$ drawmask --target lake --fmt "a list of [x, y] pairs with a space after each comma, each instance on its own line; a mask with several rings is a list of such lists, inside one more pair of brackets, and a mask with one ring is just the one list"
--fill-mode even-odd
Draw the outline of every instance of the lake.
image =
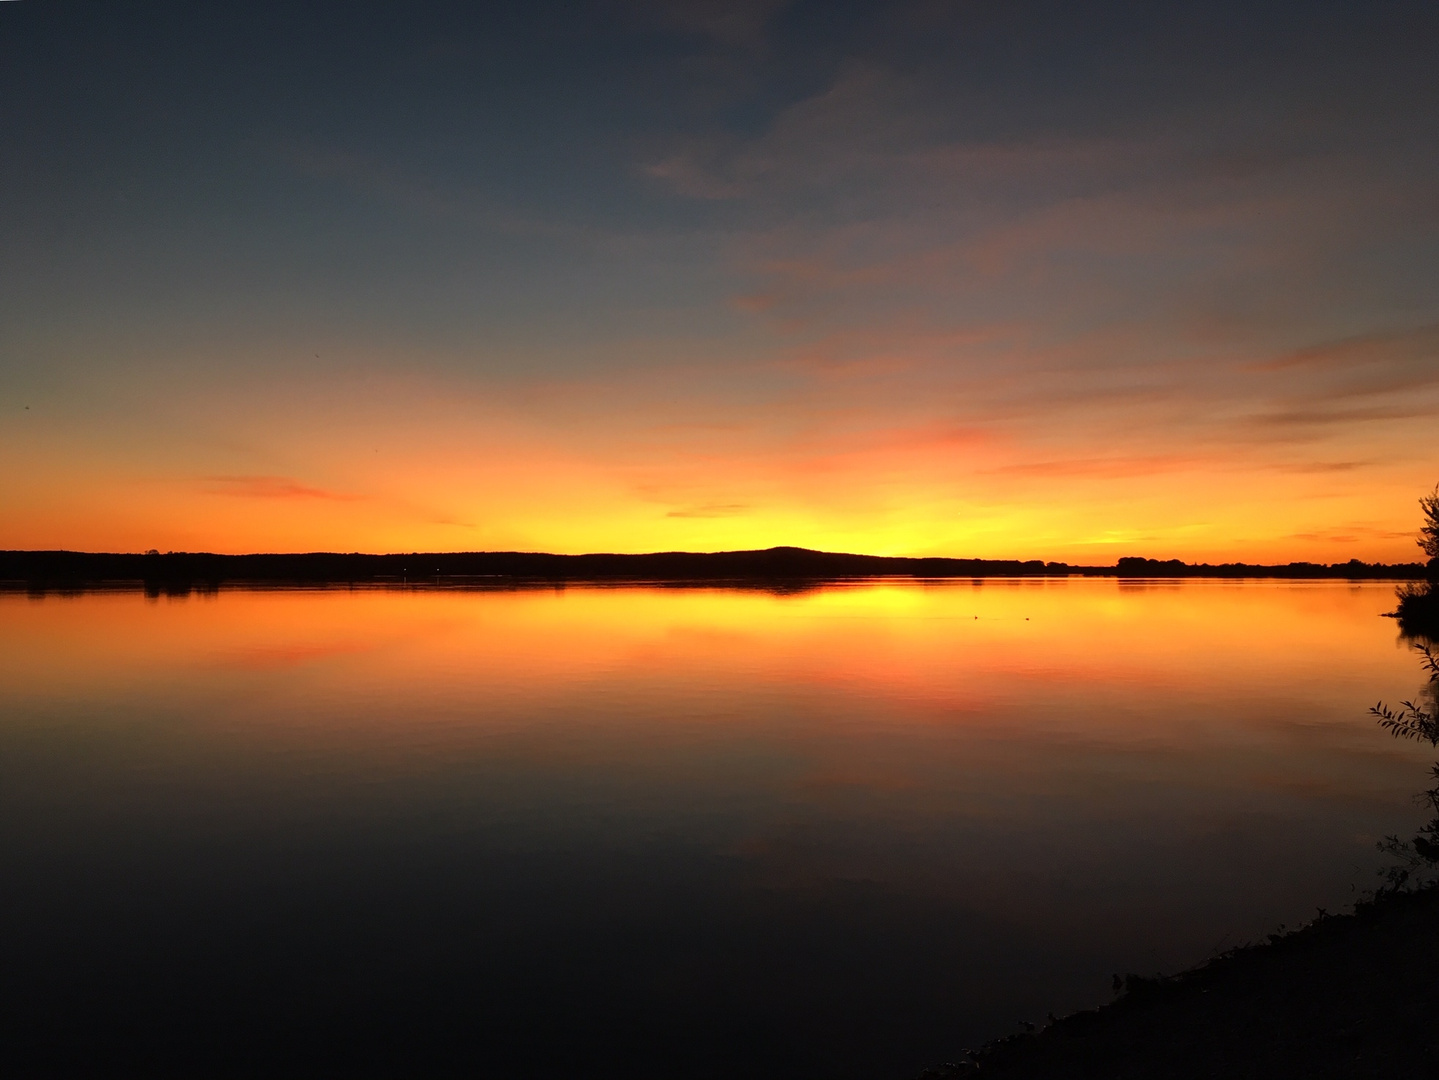
[[1345, 903], [1378, 884], [1376, 840], [1417, 826], [1429, 756], [1380, 732], [1367, 707], [1413, 695], [1426, 680], [1391, 619], [1393, 585], [1343, 582], [1145, 582], [1080, 578], [837, 585], [809, 590], [634, 588], [228, 590], [173, 598], [126, 591], [0, 596], [0, 970], [5, 998], [0, 1060], [8, 1069], [117, 1075], [906, 1078], [1031, 1020], [1108, 1001], [1112, 973], [1173, 971]]

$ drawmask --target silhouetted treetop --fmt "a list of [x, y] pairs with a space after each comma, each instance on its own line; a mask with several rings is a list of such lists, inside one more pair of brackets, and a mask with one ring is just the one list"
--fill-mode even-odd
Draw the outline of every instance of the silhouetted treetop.
[[1439, 558], [1439, 483], [1430, 494], [1421, 497], [1419, 501], [1424, 514], [1424, 520], [1421, 526], [1418, 543], [1422, 550], [1432, 559]]

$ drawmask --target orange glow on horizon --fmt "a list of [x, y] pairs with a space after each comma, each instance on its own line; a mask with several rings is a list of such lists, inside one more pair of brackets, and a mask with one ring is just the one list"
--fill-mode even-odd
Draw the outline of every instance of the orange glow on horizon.
[[[522, 426], [502, 411], [432, 397], [398, 402], [399, 417], [381, 424], [368, 406], [346, 421], [305, 425], [297, 415], [266, 420], [264, 462], [236, 461], [233, 454], [195, 456], [177, 469], [170, 447], [103, 456], [93, 434], [57, 423], [53, 435], [0, 429], [0, 484], [7, 492], [0, 520], [0, 548], [120, 551], [420, 551], [525, 550], [563, 553], [734, 550], [786, 545], [870, 554], [1039, 559], [1106, 565], [1125, 555], [1205, 561], [1415, 562], [1418, 496], [1433, 485], [1428, 464], [1407, 460], [1353, 470], [1311, 467], [1277, 455], [1213, 450], [1206, 456], [1076, 444], [1045, 448], [1012, 433], [926, 427], [821, 431], [782, 439], [696, 424], [676, 430], [615, 418]], [[216, 414], [215, 425], [240, 437], [252, 422]]]

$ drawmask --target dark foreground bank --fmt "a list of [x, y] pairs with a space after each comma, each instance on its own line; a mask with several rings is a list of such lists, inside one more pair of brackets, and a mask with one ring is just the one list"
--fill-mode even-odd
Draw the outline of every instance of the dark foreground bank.
[[1039, 1080], [1089, 1078], [1116, 1080], [1210, 1078], [1387, 1078], [1439, 1077], [1439, 889], [1430, 889], [1388, 895], [1360, 905], [1354, 914], [1322, 917], [1302, 929], [1227, 954], [1199, 968], [1171, 978], [1126, 977], [1121, 996], [1110, 1005], [1055, 1021], [1036, 1033], [1017, 1035], [990, 1045], [962, 1062], [926, 1071], [927, 1079], [971, 1076]]
[[380, 553], [310, 553], [227, 555], [183, 552], [95, 553], [63, 551], [0, 551], [0, 582], [37, 590], [132, 584], [163, 591], [215, 588], [228, 583], [323, 584], [385, 584], [543, 582], [689, 582], [786, 583], [881, 577], [946, 578], [1072, 576], [1253, 578], [1317, 578], [1415, 580], [1425, 577], [1424, 564], [1368, 564], [1355, 560], [1339, 564], [1187, 564], [1177, 560], [1122, 558], [1113, 566], [1084, 566], [1052, 561], [890, 557], [815, 551], [788, 546], [761, 550], [708, 553], [680, 552], [566, 555], [523, 552]]

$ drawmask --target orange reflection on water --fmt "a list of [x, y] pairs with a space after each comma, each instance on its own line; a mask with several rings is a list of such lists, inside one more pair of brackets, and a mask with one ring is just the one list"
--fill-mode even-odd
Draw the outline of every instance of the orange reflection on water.
[[[637, 896], [675, 870], [674, 850], [695, 853], [737, 896], [865, 881], [896, 896], [923, 897], [1011, 928], [1015, 940], [1090, 951], [1113, 969], [1188, 965], [1224, 934], [1250, 935], [1346, 900], [1372, 873], [1374, 839], [1413, 820], [1424, 757], [1378, 732], [1365, 710], [1376, 698], [1409, 696], [1421, 679], [1413, 657], [1380, 614], [1392, 604], [1392, 587], [1370, 583], [1143, 583], [1076, 579], [843, 585], [796, 593], [680, 588], [240, 590], [157, 600], [126, 592], [38, 598], [0, 594], [0, 748], [13, 763], [5, 794], [33, 823], [78, 836], [168, 836], [178, 820], [205, 833], [207, 845], [251, 837], [261, 869], [296, 835], [324, 851], [337, 831], [365, 862], [372, 838], [400, 831], [420, 850], [465, 836], [462, 861], [492, 850], [563, 853], [578, 866], [637, 866]], [[1092, 1004], [1089, 976], [1053, 983], [1052, 1006]]]
[[[786, 781], [807, 792], [844, 784], [890, 790], [944, 787], [934, 765], [962, 749], [975, 785], [1044, 786], [1058, 745], [1094, 756], [1182, 753], [1189, 777], [1243, 768], [1266, 783], [1372, 789], [1348, 756], [1391, 758], [1404, 750], [1375, 737], [1364, 708], [1376, 697], [1410, 692], [1414, 662], [1379, 615], [1393, 600], [1389, 586], [1334, 583], [1139, 583], [1075, 579], [835, 586], [785, 596], [757, 590], [630, 588], [234, 591], [149, 600], [135, 593], [98, 593], [76, 598], [0, 596], [0, 690], [10, 701], [89, 700], [98, 714], [119, 715], [137, 695], [151, 704], [132, 723], [182, 717], [186, 737], [231, 745], [278, 740], [409, 759], [503, 750], [533, 760], [585, 760], [627, 769], [679, 753], [699, 786], [713, 769], [702, 760], [757, 746], [787, 759]], [[913, 742], [939, 738], [950, 731], [945, 748], [918, 753]]]
[[754, 590], [579, 587], [486, 592], [439, 588], [411, 590], [239, 590], [152, 599], [125, 592], [39, 598], [0, 596], [1, 677], [9, 694], [61, 680], [74, 692], [164, 677], [176, 682], [244, 680], [246, 672], [276, 671], [341, 698], [390, 683], [434, 701], [483, 689], [487, 698], [519, 694], [542, 699], [627, 685], [694, 696], [699, 687], [743, 694], [765, 687], [828, 687], [850, 693], [886, 695], [962, 713], [1004, 694], [1016, 680], [1070, 694], [1106, 686], [1204, 694], [1221, 670], [1227, 684], [1300, 685], [1318, 702], [1358, 693], [1363, 702], [1387, 687], [1412, 683], [1411, 660], [1377, 616], [1392, 605], [1392, 589], [1384, 584], [1304, 583], [1133, 583], [1105, 580], [1060, 579], [971, 583], [842, 585], [787, 595]]

